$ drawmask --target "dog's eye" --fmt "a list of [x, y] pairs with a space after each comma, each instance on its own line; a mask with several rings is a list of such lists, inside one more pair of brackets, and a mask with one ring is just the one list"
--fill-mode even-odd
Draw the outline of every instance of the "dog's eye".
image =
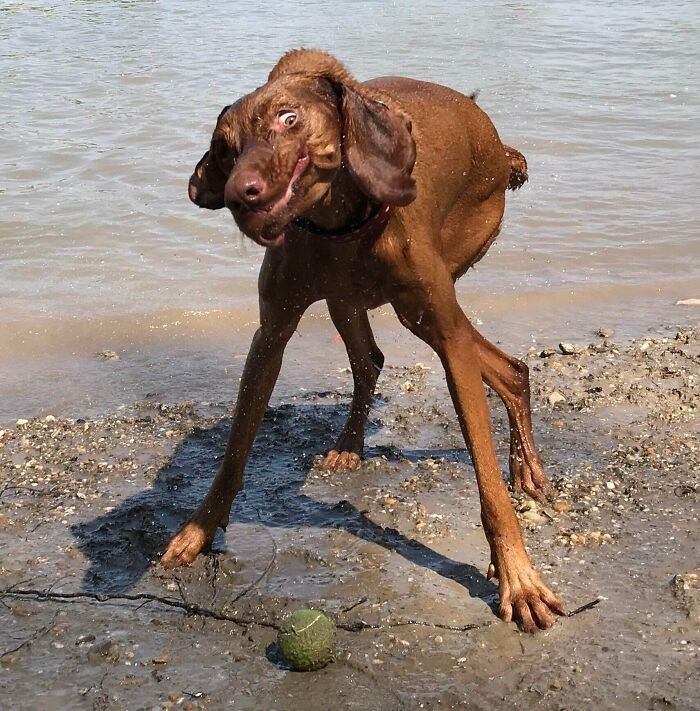
[[292, 127], [296, 123], [297, 119], [297, 115], [294, 111], [284, 110], [279, 113], [276, 120], [286, 128]]

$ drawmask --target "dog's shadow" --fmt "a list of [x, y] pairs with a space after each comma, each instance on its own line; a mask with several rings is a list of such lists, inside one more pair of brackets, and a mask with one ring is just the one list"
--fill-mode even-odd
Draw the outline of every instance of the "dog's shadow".
[[[463, 585], [473, 597], [492, 598], [497, 589], [474, 566], [453, 560], [402, 534], [397, 530], [380, 526], [346, 500], [330, 503], [317, 500], [301, 491], [313, 458], [332, 442], [348, 416], [348, 405], [319, 403], [310, 395], [311, 402], [297, 402], [292, 405], [283, 404], [268, 410], [262, 423], [246, 468], [246, 488], [235, 500], [231, 521], [284, 528], [304, 526], [339, 529], [397, 552], [413, 564], [423, 566]], [[159, 471], [152, 487], [127, 498], [112, 510], [94, 519], [75, 524], [71, 529], [79, 548], [89, 561], [82, 583], [82, 590], [99, 593], [120, 593], [133, 589], [158, 558], [170, 538], [205, 494], [223, 453], [230, 426], [230, 418], [225, 418], [209, 429], [196, 429], [179, 444], [168, 464]], [[464, 461], [465, 453], [461, 450], [414, 450], [393, 455], [415, 460], [431, 456]], [[368, 457], [382, 454], [392, 456], [391, 450], [367, 450]], [[377, 428], [376, 423], [369, 422], [368, 434]], [[217, 536], [213, 548], [220, 547], [221, 538]]]

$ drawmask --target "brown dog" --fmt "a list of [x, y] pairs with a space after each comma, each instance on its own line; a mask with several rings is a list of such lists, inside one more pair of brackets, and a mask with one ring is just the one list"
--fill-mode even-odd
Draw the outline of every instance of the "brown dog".
[[390, 302], [402, 324], [429, 345], [441, 358], [457, 415], [476, 470], [484, 528], [491, 550], [490, 576], [499, 576], [501, 618], [516, 621], [527, 631], [550, 627], [563, 607], [532, 566], [498, 465], [483, 380], [498, 393], [507, 408], [511, 432], [510, 470], [513, 485], [540, 500], [550, 487], [533, 443], [527, 365], [501, 352], [473, 328], [456, 300], [454, 281], [483, 256], [500, 231], [507, 188], [516, 189], [528, 178], [524, 156], [502, 144], [490, 120], [469, 97], [438, 85], [393, 76], [358, 84], [335, 58], [319, 51], [298, 50], [286, 54], [273, 69], [266, 84], [220, 112], [208, 152], [200, 160], [189, 182], [189, 196], [198, 206], [212, 209], [229, 208], [243, 233], [267, 248], [259, 279], [260, 321], [242, 375], [230, 436], [222, 465], [205, 499], [168, 546], [162, 562], [171, 566], [189, 564], [228, 521], [233, 499], [243, 486], [243, 471], [253, 440], [277, 379], [285, 347], [307, 306], [323, 298], [346, 346], [355, 382], [350, 417], [324, 464], [333, 469], [358, 467], [364, 444], [364, 428], [383, 358], [371, 331], [366, 311]]

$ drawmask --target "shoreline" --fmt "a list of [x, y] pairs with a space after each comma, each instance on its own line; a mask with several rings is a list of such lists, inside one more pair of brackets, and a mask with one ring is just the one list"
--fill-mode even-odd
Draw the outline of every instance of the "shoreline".
[[[159, 399], [174, 402], [183, 399], [220, 400], [234, 397], [242, 359], [246, 356], [258, 319], [257, 303], [250, 301], [225, 309], [146, 312], [86, 320], [49, 318], [5, 324], [0, 339], [0, 378], [3, 382], [3, 398], [0, 404], [0, 426], [11, 425], [16, 419], [44, 415], [96, 416], [141, 399]], [[655, 306], [638, 302], [616, 303], [584, 304], [572, 312], [566, 302], [544, 293], [523, 312], [525, 297], [508, 294], [497, 296], [464, 290], [459, 296], [466, 314], [486, 337], [521, 359], [530, 348], [546, 348], [560, 341], [588, 341], [595, 338], [594, 324], [612, 326], [622, 340], [666, 331], [667, 326], [649, 324], [697, 324], [698, 306], [655, 300]], [[347, 358], [332, 326], [323, 301], [309, 308], [288, 348], [278, 390], [287, 395], [321, 381], [332, 387], [331, 373], [347, 365]], [[424, 360], [432, 355], [423, 344], [401, 327], [389, 306], [369, 312], [377, 340], [391, 364], [409, 364], [412, 358]]]

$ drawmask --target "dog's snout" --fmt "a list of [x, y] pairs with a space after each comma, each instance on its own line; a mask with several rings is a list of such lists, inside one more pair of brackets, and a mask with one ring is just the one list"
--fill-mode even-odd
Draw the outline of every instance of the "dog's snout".
[[229, 208], [235, 205], [241, 205], [250, 208], [255, 208], [265, 204], [269, 191], [268, 184], [259, 172], [250, 170], [237, 172], [227, 183], [225, 193], [226, 203]]

